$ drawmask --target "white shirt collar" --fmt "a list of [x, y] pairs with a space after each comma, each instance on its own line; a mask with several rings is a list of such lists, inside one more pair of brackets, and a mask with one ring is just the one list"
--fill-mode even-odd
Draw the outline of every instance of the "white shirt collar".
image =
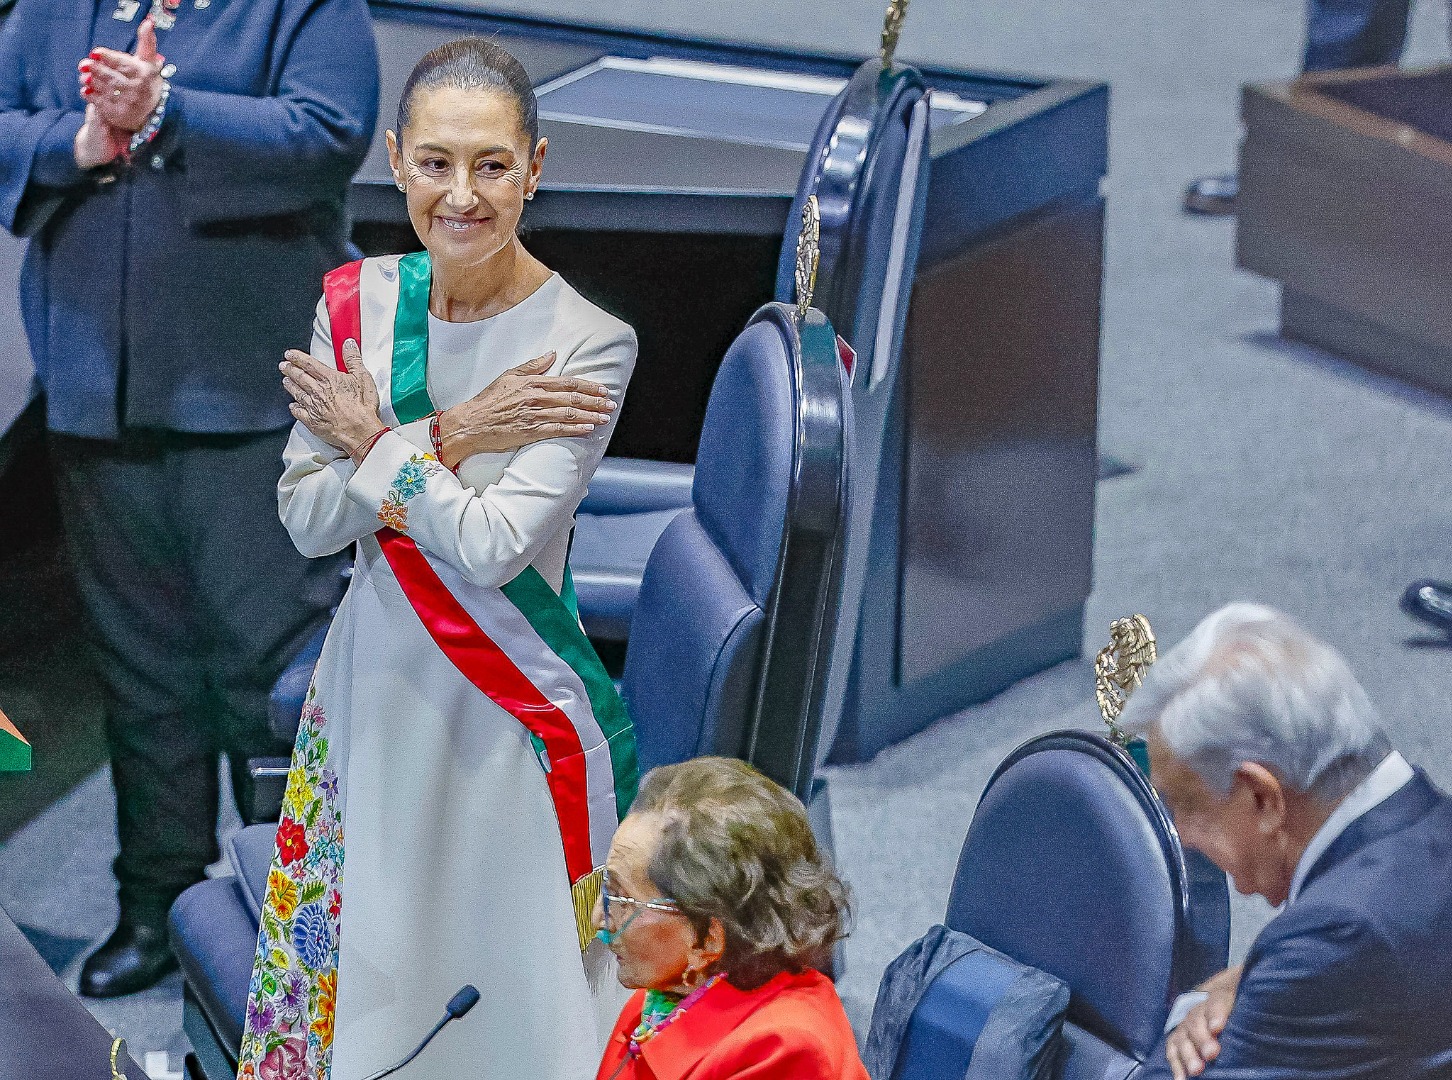
[[1316, 862], [1339, 836], [1356, 820], [1402, 788], [1414, 775], [1413, 769], [1398, 751], [1393, 751], [1340, 803], [1313, 837], [1298, 862], [1289, 890], [1287, 903], [1294, 902], [1302, 889], [1307, 875]]

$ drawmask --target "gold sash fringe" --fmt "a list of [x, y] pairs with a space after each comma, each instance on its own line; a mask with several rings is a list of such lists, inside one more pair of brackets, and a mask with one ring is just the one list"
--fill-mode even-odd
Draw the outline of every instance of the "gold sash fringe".
[[572, 895], [578, 931], [580, 948], [582, 955], [595, 935], [593, 915], [595, 905], [600, 896], [603, 885], [603, 867], [594, 870], [572, 884]]

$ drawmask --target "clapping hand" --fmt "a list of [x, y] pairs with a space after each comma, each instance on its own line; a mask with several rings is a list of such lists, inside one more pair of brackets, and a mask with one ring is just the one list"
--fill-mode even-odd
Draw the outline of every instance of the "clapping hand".
[[135, 53], [127, 53], [105, 48], [96, 48], [78, 64], [81, 91], [88, 103], [88, 117], [93, 106], [100, 121], [127, 136], [142, 129], [161, 99], [163, 80], [161, 74], [165, 59], [157, 50], [157, 39], [153, 20], [149, 16], [139, 25]]

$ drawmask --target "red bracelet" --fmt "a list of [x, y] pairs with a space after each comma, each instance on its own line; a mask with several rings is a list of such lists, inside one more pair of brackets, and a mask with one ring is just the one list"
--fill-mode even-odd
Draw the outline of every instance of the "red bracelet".
[[[435, 458], [443, 465], [443, 452], [440, 428], [440, 415], [437, 411], [430, 415], [429, 434]], [[457, 466], [451, 467], [451, 471], [457, 474]]]
[[378, 431], [366, 441], [348, 454], [357, 466], [361, 466], [363, 460], [380, 438], [392, 429], [385, 426]]

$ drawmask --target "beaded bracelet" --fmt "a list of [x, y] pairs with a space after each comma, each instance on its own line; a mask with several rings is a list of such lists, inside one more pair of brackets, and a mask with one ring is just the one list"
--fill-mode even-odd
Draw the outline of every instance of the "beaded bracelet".
[[170, 91], [169, 81], [163, 79], [161, 83], [161, 91], [158, 103], [141, 129], [132, 135], [128, 147], [128, 154], [133, 154], [155, 138], [163, 124]]
[[[444, 461], [440, 425], [440, 415], [437, 411], [430, 415], [429, 435], [435, 458], [443, 465]], [[446, 466], [457, 476], [459, 462], [452, 466]]]
[[385, 426], [378, 431], [362, 444], [349, 453], [349, 457], [354, 461], [355, 465], [361, 466], [363, 460], [379, 440], [392, 429]]

